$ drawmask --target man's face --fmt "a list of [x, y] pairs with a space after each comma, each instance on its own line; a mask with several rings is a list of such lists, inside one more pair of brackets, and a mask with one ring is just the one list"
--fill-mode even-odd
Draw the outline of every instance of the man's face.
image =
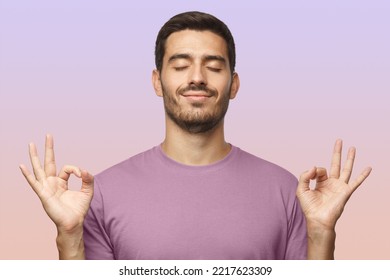
[[222, 121], [227, 110], [230, 99], [234, 98], [238, 89], [239, 83], [237, 74], [231, 74], [228, 57], [227, 45], [223, 38], [209, 31], [203, 31], [185, 30], [173, 33], [169, 36], [166, 42], [165, 51], [161, 73], [154, 71], [153, 75], [153, 79], [156, 92], [159, 96], [163, 96], [165, 109], [167, 116], [177, 125], [181, 128], [191, 133], [201, 133], [209, 131]]

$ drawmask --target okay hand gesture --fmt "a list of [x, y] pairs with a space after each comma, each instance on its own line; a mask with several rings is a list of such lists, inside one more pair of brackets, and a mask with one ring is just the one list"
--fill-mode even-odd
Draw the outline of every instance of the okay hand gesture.
[[[369, 175], [371, 171], [371, 167], [365, 168], [356, 179], [350, 182], [356, 151], [353, 147], [349, 149], [346, 162], [342, 170], [341, 169], [342, 141], [337, 139], [334, 148], [329, 177], [325, 168], [320, 168], [314, 167], [310, 170], [303, 173], [300, 178], [297, 190], [297, 195], [308, 223], [313, 224], [326, 230], [334, 230], [337, 221], [340, 217], [347, 202], [352, 194], [363, 182]], [[316, 184], [314, 189], [309, 189], [310, 180], [316, 180]]]
[[[29, 146], [29, 150], [30, 158], [34, 175], [29, 171], [25, 165], [20, 165], [20, 169], [28, 182], [40, 199], [45, 210], [48, 215], [56, 225], [59, 231], [71, 232], [73, 230], [82, 226], [85, 217], [89, 208], [93, 195], [93, 176], [86, 171], [75, 166], [65, 165], [57, 175], [54, 153], [53, 137], [50, 135], [46, 135], [45, 151], [44, 168], [42, 168], [37, 152], [36, 146], [32, 143]], [[73, 191], [68, 189], [68, 180], [72, 174], [81, 179], [81, 187], [80, 191]]]

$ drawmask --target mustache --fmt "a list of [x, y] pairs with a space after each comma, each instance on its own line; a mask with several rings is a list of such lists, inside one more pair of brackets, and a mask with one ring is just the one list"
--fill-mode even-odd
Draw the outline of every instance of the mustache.
[[181, 95], [185, 93], [185, 92], [192, 91], [203, 91], [209, 94], [210, 95], [216, 95], [216, 91], [207, 87], [206, 85], [202, 84], [198, 85], [192, 84], [186, 87], [179, 90], [178, 93], [179, 94]]

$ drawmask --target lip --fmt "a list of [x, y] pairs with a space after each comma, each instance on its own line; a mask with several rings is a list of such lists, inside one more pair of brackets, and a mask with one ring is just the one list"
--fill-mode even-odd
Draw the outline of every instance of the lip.
[[182, 96], [187, 97], [210, 97], [212, 96], [208, 93], [204, 91], [187, 91], [183, 93]]
[[191, 90], [183, 93], [182, 96], [186, 98], [187, 100], [196, 101], [204, 101], [213, 96], [209, 93], [205, 91], [191, 91]]
[[204, 101], [211, 97], [210, 95], [200, 94], [186, 94], [181, 96], [185, 97], [187, 100], [198, 101]]

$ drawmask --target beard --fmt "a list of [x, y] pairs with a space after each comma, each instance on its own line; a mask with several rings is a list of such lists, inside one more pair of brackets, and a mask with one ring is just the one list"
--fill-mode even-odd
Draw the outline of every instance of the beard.
[[[215, 108], [209, 112], [201, 109], [207, 105], [201, 102], [196, 102], [190, 103], [194, 110], [189, 110], [185, 111], [180, 105], [173, 95], [168, 93], [162, 83], [161, 84], [162, 88], [165, 112], [170, 119], [179, 127], [188, 133], [195, 134], [205, 133], [213, 130], [216, 126], [222, 122], [227, 111], [229, 103], [229, 98], [230, 86], [227, 92], [223, 93], [219, 104], [216, 104]], [[176, 95], [182, 94], [187, 91], [203, 91], [208, 93], [213, 96], [216, 96], [216, 91], [208, 88], [203, 85], [192, 85], [179, 90]]]

